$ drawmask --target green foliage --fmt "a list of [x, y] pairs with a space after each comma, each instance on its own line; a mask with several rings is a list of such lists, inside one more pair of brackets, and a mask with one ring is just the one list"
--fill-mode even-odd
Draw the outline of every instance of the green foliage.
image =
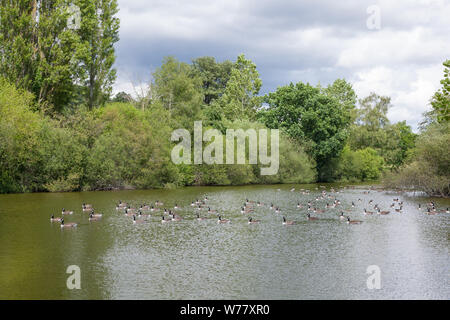
[[331, 84], [326, 87], [321, 91], [326, 95], [332, 97], [339, 101], [340, 104], [349, 112], [351, 116], [352, 122], [356, 119], [357, 114], [355, 108], [357, 97], [355, 92], [351, 84], [344, 79], [337, 79]]
[[226, 119], [231, 120], [241, 119], [254, 120], [256, 117], [256, 112], [259, 108], [261, 104], [261, 99], [258, 95], [262, 82], [256, 69], [256, 65], [250, 60], [245, 58], [246, 57], [242, 54], [238, 56], [231, 70], [231, 74], [223, 94], [217, 101], [215, 107], [220, 108], [222, 113]]
[[232, 61], [226, 60], [221, 63], [216, 62], [214, 57], [202, 57], [192, 60], [192, 66], [196, 76], [200, 76], [202, 83], [202, 87], [204, 99], [204, 104], [209, 105], [215, 100], [219, 98], [224, 92], [226, 88], [228, 81], [230, 78], [233, 65]]
[[[71, 15], [67, 9], [70, 1], [65, 0], [43, 1], [0, 1], [0, 51], [2, 55], [0, 62], [0, 74], [18, 87], [32, 92], [39, 103], [45, 102], [60, 112], [62, 107], [69, 102], [72, 97], [74, 90], [73, 74], [76, 73], [76, 63], [74, 63], [73, 54], [76, 48], [78, 37], [74, 31], [67, 28], [67, 21]], [[42, 104], [41, 108], [49, 108]]]
[[446, 122], [450, 121], [450, 60], [446, 60], [443, 64], [445, 68], [444, 69], [444, 78], [439, 82], [442, 84], [442, 88], [439, 89], [432, 98], [431, 103], [434, 110], [437, 115], [437, 120], [440, 122]]
[[192, 67], [186, 63], [180, 62], [173, 57], [166, 57], [163, 62], [162, 66], [153, 73], [154, 83], [154, 88], [156, 96], [152, 103], [154, 104], [158, 102], [167, 110], [174, 127], [182, 127], [186, 128], [192, 126], [194, 120], [200, 120], [200, 113], [203, 97], [201, 91], [201, 78], [195, 75]]
[[385, 178], [385, 184], [390, 187], [405, 188], [425, 191], [429, 195], [449, 197], [450, 195], [450, 125], [447, 121], [446, 123], [436, 123], [432, 124], [417, 138], [416, 147], [412, 156], [411, 162], [403, 167], [397, 174], [389, 176]]
[[[0, 51], [2, 55], [0, 62], [0, 75], [16, 85], [16, 87], [32, 92], [40, 108], [51, 113], [61, 112], [82, 97], [82, 103], [86, 103], [91, 108], [105, 102], [110, 93], [112, 83], [115, 78], [115, 72], [112, 68], [115, 59], [113, 44], [118, 41], [119, 20], [114, 15], [118, 12], [116, 0], [44, 0], [0, 1]], [[70, 10], [73, 4], [81, 9], [81, 26], [70, 27], [68, 22], [72, 20], [74, 12]]]
[[81, 14], [80, 26], [77, 30], [80, 40], [77, 46], [76, 55], [79, 68], [79, 81], [82, 85], [82, 93], [89, 108], [96, 106], [103, 105], [108, 99], [112, 89], [112, 85], [116, 77], [116, 71], [112, 67], [115, 60], [114, 44], [119, 40], [118, 29], [119, 31], [119, 19], [115, 16], [118, 11], [117, 0], [78, 0], [74, 3], [80, 8]]
[[387, 166], [393, 170], [397, 170], [400, 166], [404, 164], [410, 151], [414, 146], [416, 136], [412, 131], [411, 127], [407, 125], [405, 121], [399, 122], [395, 124], [391, 124], [387, 117], [387, 113], [390, 106], [390, 98], [377, 95], [373, 93], [367, 97], [360, 100], [360, 104], [357, 110], [358, 117], [355, 124], [351, 126], [348, 143], [352, 150], [357, 150], [367, 148], [371, 148], [377, 151], [378, 155], [383, 157]]
[[347, 128], [350, 122], [350, 114], [347, 108], [348, 106], [341, 103], [335, 98], [323, 94], [320, 89], [299, 82], [296, 85], [292, 84], [283, 87], [279, 87], [274, 93], [270, 93], [266, 98], [269, 108], [260, 112], [260, 119], [270, 128], [281, 128], [291, 137], [307, 146], [307, 152], [315, 159], [320, 180], [326, 180], [327, 176], [325, 175], [326, 169], [331, 163], [333, 158], [337, 157], [340, 153], [345, 143], [347, 136]]
[[358, 181], [367, 181], [379, 179], [383, 171], [384, 159], [378, 155], [374, 149], [370, 148], [361, 149], [353, 152], [347, 145], [343, 151], [338, 162], [337, 169], [335, 173], [335, 179], [343, 181], [349, 181], [353, 182]]

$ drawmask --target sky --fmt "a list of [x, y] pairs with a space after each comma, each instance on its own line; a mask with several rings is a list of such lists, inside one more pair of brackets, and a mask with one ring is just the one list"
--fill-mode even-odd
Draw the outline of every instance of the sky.
[[300, 1], [276, 0], [189, 0], [118, 0], [120, 10], [118, 16], [121, 20], [120, 39], [116, 46], [117, 59], [115, 65], [118, 74], [113, 92], [125, 91], [134, 94], [141, 84], [150, 81], [152, 72], [160, 66], [164, 57], [171, 55], [184, 62], [190, 63], [192, 59], [203, 56], [214, 56], [217, 61], [234, 60], [242, 53], [256, 64], [263, 83], [261, 94], [273, 91], [279, 86], [302, 81], [315, 85], [319, 83], [324, 86], [339, 78], [344, 78], [352, 84], [359, 99], [373, 92], [391, 97], [392, 106], [387, 114], [391, 122], [406, 121], [415, 130], [422, 117], [422, 113], [430, 109], [429, 99], [440, 86], [439, 82], [443, 77], [443, 62], [450, 57], [450, 0], [394, 0], [349, 0], [345, 1], [325, 0]]

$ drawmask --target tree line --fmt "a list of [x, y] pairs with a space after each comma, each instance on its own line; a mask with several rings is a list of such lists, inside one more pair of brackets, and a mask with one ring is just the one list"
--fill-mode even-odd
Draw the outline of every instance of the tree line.
[[[115, 0], [64, 0], [0, 1], [0, 192], [101, 190], [119, 188], [169, 188], [188, 185], [235, 185], [255, 183], [306, 183], [320, 181], [343, 181], [350, 182], [379, 180], [384, 177], [390, 186], [420, 189], [432, 194], [448, 195], [448, 113], [448, 60], [442, 87], [432, 98], [433, 109], [426, 117], [419, 134], [414, 134], [406, 122], [390, 123], [386, 115], [391, 105], [390, 98], [372, 93], [368, 97], [358, 98], [350, 83], [343, 79], [337, 79], [326, 87], [300, 82], [282, 86], [264, 96], [260, 94], [262, 83], [256, 65], [242, 54], [234, 60], [217, 61], [212, 57], [198, 57], [187, 63], [167, 56], [152, 74], [152, 80], [135, 96], [123, 91], [111, 96], [116, 73], [113, 67], [115, 58], [114, 43], [118, 41], [119, 20], [116, 15], [119, 9]], [[275, 176], [261, 176], [259, 165], [174, 165], [170, 159], [170, 152], [174, 144], [170, 141], [171, 131], [182, 127], [192, 131], [195, 120], [202, 120], [205, 126], [224, 132], [227, 128], [280, 129], [280, 170]], [[429, 175], [419, 179], [418, 172]], [[436, 153], [429, 157], [431, 148]]]

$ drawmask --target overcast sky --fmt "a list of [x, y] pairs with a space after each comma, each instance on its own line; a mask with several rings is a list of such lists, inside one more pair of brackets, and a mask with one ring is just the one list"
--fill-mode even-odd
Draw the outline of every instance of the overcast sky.
[[[150, 75], [161, 63], [164, 56], [171, 55], [188, 64], [194, 58], [202, 56], [214, 56], [218, 61], [233, 60], [242, 52], [256, 64], [263, 83], [262, 93], [273, 91], [279, 86], [299, 81], [325, 85], [341, 77], [352, 83], [357, 94], [361, 98], [372, 92], [392, 97], [392, 106], [388, 115], [392, 122], [404, 120], [415, 128], [423, 112], [429, 109], [429, 99], [440, 86], [439, 82], [443, 75], [442, 61], [450, 58], [450, 1], [444, 0], [365, 1], [357, 0], [344, 1], [232, 0], [189, 0], [118, 0], [120, 9], [119, 16], [121, 20], [120, 40], [116, 46], [118, 77], [113, 91], [133, 92], [133, 85], [150, 80]], [[377, 28], [377, 7], [379, 11], [379, 28]]]

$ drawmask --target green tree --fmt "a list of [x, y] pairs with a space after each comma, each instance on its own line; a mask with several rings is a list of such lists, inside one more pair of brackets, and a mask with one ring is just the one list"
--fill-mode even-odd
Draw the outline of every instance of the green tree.
[[112, 100], [112, 102], [121, 102], [125, 103], [132, 102], [134, 101], [133, 97], [129, 94], [125, 92], [121, 91], [116, 94]]
[[357, 120], [357, 124], [365, 126], [369, 131], [373, 132], [383, 128], [390, 123], [387, 117], [388, 110], [391, 106], [390, 97], [385, 96], [381, 96], [374, 93], [369, 94], [371, 95], [359, 100], [358, 116]]
[[448, 146], [450, 145], [450, 126], [449, 122], [431, 123], [418, 137], [416, 141], [416, 147], [413, 152], [411, 161], [402, 167], [397, 174], [387, 176], [384, 181], [387, 187], [407, 188], [417, 190], [421, 190], [432, 196], [450, 197], [450, 150]]
[[164, 108], [168, 111], [175, 126], [181, 126], [187, 128], [193, 127], [193, 121], [200, 119], [200, 114], [203, 98], [201, 90], [201, 79], [197, 76], [193, 75], [193, 70], [191, 65], [179, 61], [173, 57], [165, 57], [161, 66], [153, 73], [154, 83], [151, 89], [154, 89], [155, 95], [152, 104], [161, 103]]
[[226, 60], [220, 63], [216, 61], [214, 57], [207, 57], [200, 57], [193, 60], [192, 65], [194, 69], [196, 75], [200, 77], [202, 81], [202, 86], [204, 97], [204, 102], [206, 105], [210, 105], [212, 101], [218, 99], [224, 92], [228, 81], [230, 77], [233, 64], [230, 60]]
[[320, 180], [326, 180], [330, 178], [329, 166], [331, 165], [333, 159], [338, 157], [344, 146], [347, 136], [347, 128], [350, 123], [350, 115], [345, 105], [341, 104], [337, 99], [323, 94], [319, 88], [312, 87], [311, 85], [299, 82], [295, 85], [291, 83], [290, 85], [278, 88], [275, 92], [267, 94], [266, 101], [269, 105], [268, 109], [260, 111], [260, 119], [270, 128], [281, 128], [285, 130], [287, 134], [301, 143], [307, 146], [306, 151], [315, 159]]
[[337, 79], [331, 84], [322, 90], [323, 93], [334, 98], [351, 114], [352, 118], [352, 123], [356, 117], [356, 109], [355, 111], [356, 106], [357, 98], [356, 94], [351, 84], [344, 79]]
[[18, 1], [0, 1], [0, 74], [18, 87], [32, 92], [37, 100], [41, 105], [45, 102], [50, 104], [58, 111], [73, 98], [74, 90], [74, 76], [76, 72], [76, 63], [72, 57], [78, 42], [78, 37], [74, 30], [68, 28], [67, 22], [72, 14], [69, 9], [70, 0], [40, 0], [26, 1], [20, 0]]
[[443, 64], [445, 68], [444, 69], [444, 78], [440, 82], [442, 86], [434, 95], [431, 100], [431, 104], [433, 108], [437, 115], [437, 120], [441, 122], [448, 122], [450, 119], [450, 60], [446, 60]]
[[114, 44], [119, 40], [118, 29], [119, 31], [119, 19], [115, 16], [118, 11], [117, 0], [78, 0], [74, 3], [80, 8], [81, 16], [80, 26], [77, 30], [80, 40], [77, 49], [77, 58], [79, 69], [79, 81], [87, 106], [91, 109], [96, 106], [102, 105], [108, 100], [112, 89], [112, 85], [116, 77], [116, 71], [113, 67], [115, 56]]
[[217, 101], [217, 106], [220, 107], [225, 118], [230, 120], [241, 119], [255, 119], [256, 115], [256, 111], [260, 108], [262, 101], [258, 94], [262, 84], [259, 74], [254, 63], [242, 54], [238, 56], [232, 68], [230, 78], [227, 83], [224, 93]]

